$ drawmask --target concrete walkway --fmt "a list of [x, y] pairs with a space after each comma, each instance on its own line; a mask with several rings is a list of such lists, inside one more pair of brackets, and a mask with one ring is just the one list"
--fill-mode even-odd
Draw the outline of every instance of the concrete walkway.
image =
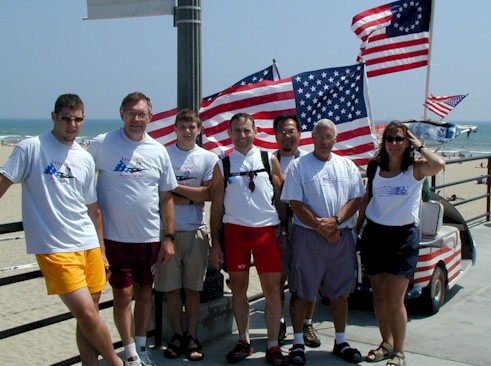
[[[447, 293], [447, 300], [438, 313], [432, 316], [410, 314], [405, 345], [407, 365], [432, 366], [489, 365], [491, 358], [491, 319], [489, 315], [491, 308], [491, 247], [491, 223], [485, 223], [471, 229], [478, 249], [477, 264], [469, 270], [457, 286]], [[332, 355], [331, 351], [334, 343], [334, 331], [329, 312], [329, 307], [319, 302], [314, 319], [314, 326], [322, 341], [321, 347], [316, 349], [307, 349], [307, 365], [347, 365], [350, 364]], [[360, 310], [350, 309], [347, 338], [352, 347], [358, 348], [363, 355], [380, 343], [380, 338], [373, 310], [369, 308]], [[255, 353], [240, 363], [244, 365], [265, 365], [266, 332], [264, 322], [264, 299], [251, 303], [251, 337]], [[238, 339], [237, 334], [227, 334], [204, 344], [205, 359], [199, 364], [204, 365], [221, 365], [226, 364], [225, 356], [234, 346]], [[151, 350], [157, 365], [171, 365], [189, 362], [184, 358], [173, 360], [164, 359], [162, 350]], [[284, 352], [288, 351], [292, 342], [292, 329], [289, 325], [287, 342], [283, 347]], [[360, 365], [385, 365], [385, 361], [377, 363], [360, 362]], [[257, 277], [251, 281], [251, 288], [258, 288]], [[288, 317], [286, 323], [291, 324]]]

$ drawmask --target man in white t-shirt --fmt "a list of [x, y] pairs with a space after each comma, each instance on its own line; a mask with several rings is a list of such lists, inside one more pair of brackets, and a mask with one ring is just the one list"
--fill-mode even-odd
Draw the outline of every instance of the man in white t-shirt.
[[353, 216], [358, 209], [361, 197], [365, 191], [359, 171], [354, 162], [331, 152], [337, 137], [336, 125], [328, 119], [321, 119], [316, 123], [312, 132], [314, 151], [293, 161], [287, 170], [284, 186], [282, 191], [281, 200], [290, 204], [294, 215], [293, 221], [294, 225], [293, 235], [290, 286], [297, 297], [291, 310], [294, 333], [294, 341], [290, 353], [290, 363], [301, 366], [306, 363], [303, 333], [303, 327], [308, 301], [312, 301], [320, 291], [322, 295], [329, 298], [336, 336], [333, 354], [350, 362], [356, 363], [362, 361], [360, 351], [350, 347], [345, 338], [345, 330], [348, 314], [347, 298], [354, 288], [355, 282], [355, 244], [353, 232], [354, 220]]
[[[292, 114], [281, 114], [276, 116], [273, 122], [273, 127], [278, 145], [278, 150], [274, 152], [280, 163], [283, 172], [285, 173], [288, 167], [293, 160], [308, 153], [300, 148], [298, 148], [301, 136], [301, 125], [297, 116]], [[285, 297], [283, 289], [286, 281], [290, 273], [291, 247], [292, 211], [288, 206], [288, 214], [285, 220], [281, 225], [280, 237], [282, 261], [282, 277], [281, 282], [282, 310], [284, 310], [284, 305]], [[303, 329], [305, 345], [312, 348], [320, 347], [321, 343], [313, 327], [312, 320], [315, 309], [316, 299], [312, 301], [307, 301], [307, 307], [306, 316]], [[283, 316], [281, 320], [279, 338], [280, 343], [284, 342], [287, 332], [287, 327]], [[296, 299], [296, 294], [292, 291], [290, 301], [290, 309]]]
[[[253, 353], [249, 335], [249, 305], [247, 296], [250, 262], [252, 253], [266, 301], [265, 316], [268, 338], [266, 353], [267, 362], [276, 365], [288, 365], [288, 358], [283, 355], [278, 343], [281, 308], [280, 281], [281, 277], [281, 257], [276, 229], [281, 220], [273, 198], [278, 200], [283, 180], [280, 164], [275, 156], [268, 152], [266, 156], [253, 144], [256, 133], [256, 129], [253, 116], [245, 113], [238, 113], [231, 118], [227, 132], [233, 143], [235, 149], [228, 157], [230, 171], [226, 174], [224, 167], [225, 158], [218, 162], [214, 169], [211, 190], [211, 223], [212, 245], [210, 252], [210, 261], [215, 267], [220, 268], [224, 255], [221, 248], [220, 237], [222, 223], [224, 223], [224, 247], [226, 266], [231, 279], [232, 305], [239, 333], [239, 343], [225, 356], [229, 363], [237, 363]], [[223, 180], [228, 175], [227, 182]], [[269, 172], [266, 165], [271, 167]], [[266, 158], [269, 163], [265, 164]]]
[[[97, 190], [103, 216], [104, 240], [111, 273], [109, 281], [113, 288], [114, 300], [114, 319], [122, 340], [127, 361], [131, 365], [154, 365], [149, 355], [146, 343], [146, 337], [151, 316], [151, 308], [153, 277], [156, 263], [159, 257], [163, 263], [168, 262], [174, 256], [174, 206], [171, 192], [177, 185], [168, 154], [164, 146], [146, 134], [145, 130], [152, 117], [152, 108], [150, 99], [140, 92], [134, 92], [124, 98], [120, 108], [120, 114], [125, 127], [97, 136], [88, 147], [95, 161], [98, 172]], [[133, 327], [132, 301], [135, 297], [134, 323]], [[161, 226], [164, 222], [165, 235], [161, 238]]]
[[45, 278], [48, 294], [58, 294], [77, 320], [77, 343], [83, 365], [98, 365], [98, 354], [101, 354], [109, 365], [120, 366], [123, 362], [114, 351], [108, 328], [98, 312], [98, 307], [102, 289], [106, 286], [105, 266], [107, 262], [101, 248], [103, 244], [101, 215], [95, 189], [95, 172], [93, 159], [75, 140], [79, 134], [85, 118], [83, 102], [76, 94], [63, 94], [57, 99], [51, 117], [55, 125], [51, 132], [19, 142], [0, 172], [0, 198], [13, 183], [21, 183], [23, 192], [22, 207], [22, 215], [28, 254], [35, 254], [40, 268]]
[[[210, 200], [209, 186], [210, 186], [214, 167], [218, 160], [217, 155], [200, 147], [196, 143], [202, 127], [199, 115], [191, 109], [182, 109], [176, 116], [175, 121], [176, 143], [167, 147], [174, 173], [179, 185], [173, 192], [173, 197], [175, 205], [175, 228], [176, 232], [175, 247], [175, 255], [169, 262], [157, 265], [157, 271], [155, 277], [155, 290], [165, 292], [168, 305], [171, 324], [174, 334], [164, 353], [167, 358], [175, 359], [184, 353], [190, 361], [197, 361], [203, 359], [204, 355], [202, 348], [197, 336], [197, 325], [199, 317], [200, 297], [208, 266], [209, 241], [204, 212], [204, 202]], [[183, 321], [183, 304], [181, 294], [182, 289], [185, 294], [185, 310], [186, 322]], [[186, 323], [188, 328], [183, 328]]]

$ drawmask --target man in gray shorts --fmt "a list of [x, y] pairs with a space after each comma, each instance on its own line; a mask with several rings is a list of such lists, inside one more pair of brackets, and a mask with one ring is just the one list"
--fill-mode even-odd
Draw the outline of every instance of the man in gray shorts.
[[319, 291], [331, 300], [331, 309], [336, 335], [333, 354], [347, 361], [356, 363], [361, 361], [362, 357], [359, 351], [350, 347], [345, 338], [345, 330], [348, 314], [347, 298], [354, 288], [355, 282], [355, 243], [352, 231], [354, 224], [353, 216], [358, 209], [360, 200], [365, 191], [359, 171], [355, 164], [350, 160], [331, 152], [337, 137], [336, 126], [331, 120], [322, 119], [315, 124], [312, 134], [314, 151], [293, 161], [287, 170], [281, 200], [290, 204], [294, 215], [294, 223], [291, 266], [291, 287], [298, 297], [294, 303], [291, 312], [294, 334], [293, 346], [290, 351], [290, 363], [298, 366], [306, 363], [303, 333], [303, 323], [306, 313], [306, 303], [315, 299]]
[[[296, 115], [288, 114], [281, 114], [276, 116], [273, 123], [273, 127], [278, 145], [278, 150], [273, 153], [277, 157], [283, 172], [286, 172], [287, 168], [292, 161], [303, 155], [307, 154], [307, 151], [300, 149], [299, 146], [301, 135], [301, 126], [300, 121]], [[281, 234], [280, 238], [282, 262], [281, 292], [282, 298], [282, 309], [284, 309], [285, 295], [283, 289], [286, 281], [290, 274], [291, 246], [291, 235], [289, 235], [292, 227], [292, 212], [288, 207], [288, 214], [281, 226]], [[307, 309], [303, 327], [304, 338], [305, 346], [313, 348], [320, 347], [321, 343], [312, 325], [312, 321], [316, 303], [316, 298], [311, 302], [307, 302]], [[287, 327], [284, 317], [282, 317], [280, 326], [279, 341], [282, 344], [286, 338], [287, 332]], [[290, 309], [293, 305], [292, 304], [296, 299], [296, 294], [292, 291], [290, 301]]]

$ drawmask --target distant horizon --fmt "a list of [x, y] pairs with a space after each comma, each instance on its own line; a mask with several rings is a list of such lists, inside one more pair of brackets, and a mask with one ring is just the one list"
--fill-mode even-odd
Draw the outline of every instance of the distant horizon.
[[[458, 120], [448, 119], [450, 120], [445, 119], [442, 121], [440, 119], [430, 118], [427, 119], [439, 122], [445, 122], [461, 124], [470, 123], [470, 122], [475, 123], [487, 123], [491, 122], [491, 116], [489, 120]], [[45, 120], [49, 121], [52, 119], [49, 117], [24, 117], [26, 118], [20, 117], [0, 117], [0, 121], [5, 120]], [[114, 121], [120, 121], [122, 122], [120, 118], [98, 117], [86, 117], [85, 120]], [[395, 119], [386, 119], [384, 120], [375, 120], [374, 123], [386, 124]], [[408, 120], [419, 120], [414, 118], [403, 120], [399, 121], [404, 122]], [[423, 117], [418, 119], [423, 121]]]

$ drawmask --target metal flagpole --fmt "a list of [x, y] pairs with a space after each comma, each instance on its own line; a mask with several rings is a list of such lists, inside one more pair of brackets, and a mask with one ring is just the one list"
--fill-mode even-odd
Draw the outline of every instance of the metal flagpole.
[[178, 0], [178, 5], [175, 11], [175, 25], [178, 29], [177, 70], [178, 83], [177, 84], [177, 109], [190, 108], [198, 112], [201, 105], [201, 4], [201, 0]]
[[[437, 0], [430, 0], [431, 2], [431, 11], [429, 29], [429, 40], [428, 59], [426, 79], [426, 87], [424, 100], [426, 103], [426, 100], [429, 94], [430, 81], [431, 61], [432, 48], [433, 38], [433, 33], [434, 13], [434, 9], [436, 1]], [[428, 112], [426, 107], [422, 107], [424, 108], [424, 120], [427, 120], [427, 112]]]
[[[281, 78], [276, 62], [276, 60], [274, 59], [272, 60], [273, 64], [273, 71], [274, 75], [273, 76], [273, 80], [280, 80]], [[277, 79], [276, 77], [277, 75]]]

